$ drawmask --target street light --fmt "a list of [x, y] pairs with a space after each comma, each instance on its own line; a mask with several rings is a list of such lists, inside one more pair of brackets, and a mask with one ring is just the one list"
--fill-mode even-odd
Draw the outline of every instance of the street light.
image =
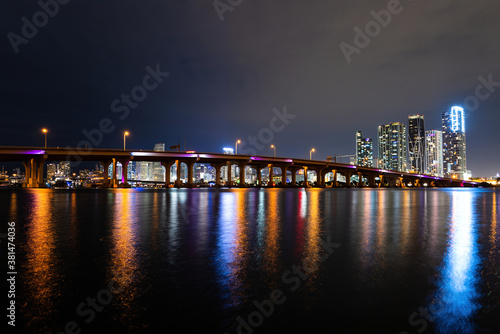
[[47, 134], [48, 130], [45, 128], [43, 128], [42, 131], [44, 133], [45, 137], [45, 148], [47, 148]]
[[270, 147], [274, 149], [274, 157], [276, 157], [276, 147], [274, 145], [270, 145], [272, 146]]
[[124, 141], [124, 152], [126, 149], [126, 137], [127, 135], [128, 137], [129, 133], [130, 132], [126, 131], [125, 130], [123, 139]]
[[316, 151], [315, 150], [313, 147], [310, 151], [310, 160], [312, 160], [312, 153]]
[[239, 143], [241, 143], [241, 140], [237, 140], [235, 146], [235, 155], [237, 155], [237, 148]]

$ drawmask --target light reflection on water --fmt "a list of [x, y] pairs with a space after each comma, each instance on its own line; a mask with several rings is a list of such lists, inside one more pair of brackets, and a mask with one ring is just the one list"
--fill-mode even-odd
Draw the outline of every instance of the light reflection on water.
[[[90, 278], [98, 282], [87, 291], [93, 295], [113, 278], [119, 291], [100, 317], [111, 331], [142, 331], [152, 320], [157, 328], [163, 328], [163, 322], [184, 316], [188, 319], [225, 319], [228, 323], [252, 310], [252, 301], [267, 298], [272, 290], [279, 287], [287, 294], [287, 302], [279, 310], [284, 318], [277, 315], [266, 321], [282, 324], [289, 316], [284, 310], [293, 310], [317, 324], [368, 319], [374, 331], [386, 327], [386, 320], [372, 314], [376, 310], [391, 315], [391, 321], [405, 323], [414, 309], [426, 303], [421, 298], [432, 295], [434, 324], [441, 333], [473, 332], [477, 314], [488, 309], [497, 310], [500, 293], [498, 220], [499, 192], [477, 189], [436, 190], [326, 189], [237, 189], [216, 191], [196, 189], [145, 191], [126, 189], [94, 192], [13, 191], [8, 197], [0, 212], [6, 220], [19, 220], [20, 255], [22, 259], [23, 311], [30, 321], [26, 328], [32, 332], [54, 322], [61, 308], [74, 309], [82, 300], [65, 293], [66, 282], [76, 281], [71, 287], [85, 286]], [[281, 281], [282, 274], [293, 265], [299, 265], [306, 256], [310, 261], [310, 276], [293, 295]], [[328, 235], [342, 246], [326, 262], [320, 262], [322, 251], [321, 242]], [[318, 308], [323, 308], [328, 315], [332, 306], [345, 317], [315, 315]], [[65, 327], [66, 317], [51, 327], [55, 333]], [[68, 250], [79, 258], [60, 256]], [[342, 310], [346, 304], [356, 305], [354, 309]], [[81, 206], [96, 210], [87, 214]], [[98, 247], [91, 258], [87, 253]], [[89, 271], [82, 279], [81, 270]], [[432, 280], [437, 271], [439, 279]]]
[[[25, 314], [26, 326], [31, 329], [46, 329], [49, 323], [48, 319], [52, 319], [57, 316], [56, 304], [56, 300], [60, 298], [61, 290], [60, 282], [61, 280], [61, 264], [56, 250], [58, 241], [53, 217], [54, 213], [54, 194], [47, 190], [30, 191], [31, 204], [29, 208], [30, 212], [28, 217], [29, 223], [27, 227], [27, 243], [21, 247], [26, 247], [28, 256], [25, 263], [19, 263], [18, 265], [25, 267], [25, 270], [19, 270], [22, 278], [21, 282], [25, 283], [26, 295], [25, 303], [20, 307], [27, 310], [27, 314]], [[12, 203], [16, 203], [15, 199]]]
[[478, 268], [481, 260], [478, 253], [477, 236], [477, 224], [475, 218], [476, 212], [472, 193], [465, 191], [456, 191], [452, 193], [451, 214], [449, 218], [449, 231], [448, 246], [443, 265], [440, 270], [440, 278], [437, 283], [438, 290], [435, 294], [432, 309], [438, 331], [444, 333], [474, 333], [475, 327], [472, 318], [480, 307], [478, 300], [478, 291], [477, 287], [479, 275]]

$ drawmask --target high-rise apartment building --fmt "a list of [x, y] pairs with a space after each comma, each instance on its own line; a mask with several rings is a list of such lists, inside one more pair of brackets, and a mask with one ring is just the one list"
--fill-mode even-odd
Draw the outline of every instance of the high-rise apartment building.
[[443, 171], [443, 148], [442, 131], [436, 130], [430, 130], [425, 132], [426, 144], [426, 159], [427, 165], [425, 173], [431, 175], [442, 177], [444, 176]]
[[[164, 182], [165, 180], [165, 169], [161, 164], [160, 162], [153, 162], [152, 182], [153, 181], [159, 181]], [[163, 152], [165, 151], [165, 143], [156, 143], [154, 147], [154, 151]]]
[[454, 106], [449, 111], [442, 114], [443, 146], [443, 161], [444, 175], [447, 177], [466, 179], [468, 174], [466, 160], [466, 147], [465, 120], [464, 109], [458, 106]]
[[359, 166], [369, 167], [373, 167], [373, 143], [371, 138], [363, 138], [361, 131], [356, 131], [356, 160], [355, 164]]
[[421, 173], [425, 172], [426, 161], [425, 148], [426, 140], [425, 135], [424, 116], [416, 114], [417, 115], [409, 115], [408, 120], [408, 172]]
[[388, 170], [405, 171], [407, 170], [407, 160], [406, 137], [406, 129], [405, 125], [399, 122], [397, 122], [384, 125], [378, 126], [378, 154], [379, 168]]

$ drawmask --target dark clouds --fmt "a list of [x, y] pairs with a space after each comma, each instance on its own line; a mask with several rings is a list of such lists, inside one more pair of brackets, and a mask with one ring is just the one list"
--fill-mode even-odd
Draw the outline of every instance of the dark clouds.
[[[408, 113], [425, 114], [427, 129], [440, 127], [440, 113], [474, 93], [479, 75], [486, 77], [491, 73], [500, 82], [499, 56], [500, 52], [498, 15], [500, 4], [489, 1], [402, 1], [402, 13], [393, 16], [391, 22], [348, 64], [339, 47], [340, 42], [353, 43], [355, 25], [362, 28], [373, 19], [369, 11], [386, 9], [388, 1], [284, 1], [244, 0], [221, 22], [210, 1], [73, 1], [61, 7], [59, 13], [26, 45], [20, 45], [19, 55], [14, 53], [6, 36], [10, 32], [20, 33], [22, 16], [30, 17], [40, 8], [35, 1], [6, 0], [0, 5], [2, 38], [1, 103], [3, 122], [0, 138], [2, 145], [31, 145], [42, 143], [41, 126], [50, 127], [49, 144], [56, 146], [75, 145], [84, 138], [81, 131], [96, 128], [103, 117], [112, 119], [118, 130], [105, 136], [101, 147], [121, 147], [121, 129], [130, 129], [129, 147], [152, 148], [155, 142], [166, 142], [168, 146], [186, 137], [189, 148], [201, 151], [217, 151], [251, 135], [257, 135], [260, 129], [269, 125], [273, 108], [281, 109], [286, 105], [289, 112], [298, 115], [274, 140], [278, 155], [307, 157], [310, 148], [315, 146], [318, 159], [331, 154], [354, 154], [354, 131], [362, 130], [365, 136], [375, 137], [377, 125], [392, 121], [407, 122]], [[490, 175], [500, 172], [500, 158], [492, 149], [500, 119], [500, 88], [467, 118], [468, 166], [475, 175]], [[111, 102], [141, 83], [148, 65], [153, 67], [157, 64], [171, 75], [122, 121], [111, 110]], [[271, 148], [261, 153], [272, 154]]]

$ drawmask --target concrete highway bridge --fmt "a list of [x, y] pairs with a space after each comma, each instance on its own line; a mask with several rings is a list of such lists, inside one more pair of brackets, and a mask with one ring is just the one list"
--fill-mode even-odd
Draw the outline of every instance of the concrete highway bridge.
[[[44, 164], [49, 161], [92, 161], [99, 162], [104, 168], [104, 177], [103, 186], [112, 188], [129, 186], [126, 178], [129, 161], [145, 161], [160, 162], [165, 168], [165, 187], [171, 186], [170, 169], [176, 163], [177, 177], [174, 183], [174, 187], [193, 187], [194, 163], [210, 164], [216, 171], [216, 186], [221, 186], [221, 167], [234, 165], [239, 166], [240, 180], [245, 180], [245, 167], [256, 169], [257, 179], [257, 185], [262, 185], [261, 170], [269, 167], [269, 180], [274, 180], [273, 168], [280, 168], [281, 174], [282, 186], [297, 186], [296, 177], [298, 171], [302, 170], [304, 178], [303, 187], [309, 187], [307, 171], [315, 171], [317, 179], [316, 186], [321, 187], [327, 186], [325, 181], [327, 173], [333, 173], [333, 182], [328, 186], [335, 187], [343, 186], [351, 187], [351, 176], [358, 175], [357, 187], [364, 187], [363, 178], [368, 180], [368, 187], [404, 187], [408, 186], [419, 187], [426, 185], [430, 187], [475, 187], [475, 182], [425, 175], [378, 169], [325, 161], [277, 157], [240, 155], [229, 155], [220, 153], [182, 152], [163, 152], [144, 150], [129, 150], [107, 149], [22, 147], [0, 146], [0, 161], [15, 161], [23, 163], [25, 170], [25, 187], [36, 188], [46, 186], [43, 179]], [[187, 183], [181, 185], [181, 163], [186, 163], [188, 176]], [[231, 168], [227, 168], [228, 180], [223, 186], [235, 186], [232, 182]], [[122, 166], [122, 178], [118, 179], [116, 171], [118, 161]], [[337, 174], [344, 175], [347, 182], [343, 185], [337, 181]], [[112, 177], [108, 179], [109, 169], [112, 164]], [[291, 176], [291, 183], [286, 184], [287, 176]], [[273, 182], [268, 182], [269, 187], [275, 186]], [[236, 186], [246, 187], [244, 183]]]

